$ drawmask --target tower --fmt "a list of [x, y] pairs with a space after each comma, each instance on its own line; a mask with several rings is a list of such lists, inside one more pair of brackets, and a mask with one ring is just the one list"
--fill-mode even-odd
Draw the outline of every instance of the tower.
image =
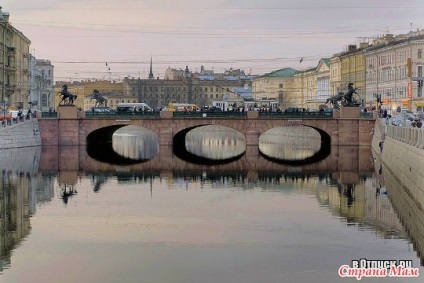
[[152, 58], [151, 56], [150, 69], [148, 79], [154, 79], [154, 76], [152, 70]]

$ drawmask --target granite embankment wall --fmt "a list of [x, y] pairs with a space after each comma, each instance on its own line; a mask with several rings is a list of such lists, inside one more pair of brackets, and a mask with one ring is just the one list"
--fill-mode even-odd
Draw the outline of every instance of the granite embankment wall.
[[[386, 126], [382, 120], [376, 122], [372, 144], [374, 155], [377, 156], [375, 162], [380, 162], [379, 169], [382, 185], [386, 187], [392, 203], [401, 221], [405, 226], [409, 235], [410, 235], [415, 249], [423, 261], [424, 243], [424, 142], [424, 128], [420, 128], [391, 126]], [[383, 149], [380, 154], [379, 142], [383, 140]]]
[[0, 125], [0, 149], [21, 148], [26, 147], [37, 146], [41, 146], [41, 139], [39, 129], [38, 121], [35, 117], [27, 120], [6, 125]]
[[409, 190], [412, 196], [423, 206], [424, 202], [424, 142], [423, 138], [424, 132], [423, 128], [388, 126], [384, 125], [381, 120], [376, 122], [374, 135], [372, 145], [374, 150], [379, 151], [379, 142], [383, 140], [383, 149], [381, 155], [382, 162], [396, 177], [405, 189]]

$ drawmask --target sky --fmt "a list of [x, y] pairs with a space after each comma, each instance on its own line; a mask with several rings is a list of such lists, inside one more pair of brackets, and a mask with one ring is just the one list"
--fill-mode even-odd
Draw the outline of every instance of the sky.
[[246, 74], [259, 75], [287, 67], [303, 70], [317, 66], [321, 59], [346, 50], [348, 45], [369, 42], [374, 38], [387, 34], [404, 34], [424, 28], [424, 1], [420, 0], [295, 0], [217, 0], [213, 1], [185, 0], [122, 0], [118, 1], [102, 0], [33, 0], [29, 1], [1, 0], [2, 11], [10, 14], [9, 22], [31, 41], [30, 52], [38, 59], [50, 60], [54, 66], [55, 81], [67, 81], [93, 79], [121, 80], [125, 77], [147, 79], [152, 59], [154, 76], [162, 79], [167, 68], [183, 69], [187, 66], [192, 71], [200, 71], [201, 66], [208, 70], [222, 72], [231, 68], [244, 70]]

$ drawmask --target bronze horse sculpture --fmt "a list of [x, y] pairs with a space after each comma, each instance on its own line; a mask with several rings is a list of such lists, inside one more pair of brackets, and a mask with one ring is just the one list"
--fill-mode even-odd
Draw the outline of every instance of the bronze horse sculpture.
[[338, 94], [329, 98], [328, 99], [327, 97], [326, 104], [331, 103], [333, 107], [333, 108], [338, 109], [340, 108], [339, 101], [340, 103], [343, 99], [344, 94], [343, 92], [339, 92]]
[[340, 107], [339, 102], [344, 106], [352, 106], [354, 105], [353, 96], [354, 93], [359, 94], [355, 91], [359, 88], [353, 88], [353, 83], [349, 83], [348, 86], [348, 90], [346, 93], [340, 92], [336, 95], [326, 99], [326, 104], [331, 103], [335, 109], [339, 109]]
[[103, 106], [107, 106], [107, 99], [100, 95], [100, 92], [96, 89], [94, 89], [91, 98], [91, 100], [96, 100], [95, 105], [95, 107]]
[[75, 95], [71, 93], [67, 90], [67, 86], [66, 84], [62, 86], [62, 90], [57, 94], [61, 96], [61, 101], [60, 99], [59, 105], [74, 105], [76, 98], [77, 100], [77, 95]]
[[354, 88], [353, 85], [353, 83], [349, 83], [348, 86], [348, 90], [343, 96], [344, 99], [347, 106], [351, 106], [355, 103], [354, 102], [352, 98], [353, 98], [353, 94], [356, 93], [357, 95], [359, 94], [355, 91], [359, 88]]

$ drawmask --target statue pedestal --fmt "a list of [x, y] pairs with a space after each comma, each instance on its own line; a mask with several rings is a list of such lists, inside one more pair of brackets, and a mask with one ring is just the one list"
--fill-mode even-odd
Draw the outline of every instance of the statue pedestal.
[[61, 119], [75, 119], [78, 117], [77, 108], [75, 105], [59, 105], [57, 108], [58, 118]]
[[340, 117], [341, 119], [345, 118], [349, 119], [354, 118], [359, 118], [360, 116], [360, 107], [354, 106], [350, 107], [348, 106], [344, 106], [340, 108]]

